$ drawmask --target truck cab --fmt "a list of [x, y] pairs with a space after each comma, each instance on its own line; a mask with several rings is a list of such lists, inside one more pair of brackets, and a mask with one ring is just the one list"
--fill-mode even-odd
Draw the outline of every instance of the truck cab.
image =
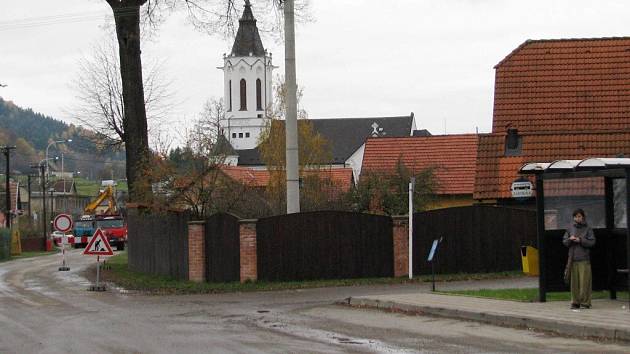
[[112, 247], [116, 247], [117, 250], [124, 250], [127, 239], [127, 226], [122, 216], [120, 215], [97, 215], [95, 221], [96, 219], [96, 228], [100, 228], [103, 232], [108, 241]]
[[74, 238], [75, 240], [74, 247], [77, 248], [82, 246], [85, 247], [96, 230], [95, 220], [93, 216], [89, 215], [84, 215], [74, 221], [73, 232]]

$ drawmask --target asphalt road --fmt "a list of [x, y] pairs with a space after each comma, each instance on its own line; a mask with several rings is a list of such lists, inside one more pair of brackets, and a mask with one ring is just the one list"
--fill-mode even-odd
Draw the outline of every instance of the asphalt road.
[[[337, 306], [335, 302], [351, 296], [422, 291], [428, 291], [428, 285], [367, 286], [269, 292], [179, 296], [149, 296], [110, 287], [106, 292], [98, 293], [85, 290], [92, 284], [80, 275], [86, 267], [94, 264], [94, 258], [80, 255], [76, 250], [69, 253], [70, 272], [59, 272], [60, 258], [56, 255], [0, 263], [0, 353], [267, 353], [398, 352], [443, 353], [629, 353], [629, 349], [620, 345], [557, 337], [530, 331], [498, 327], [470, 322], [428, 317], [410, 316]], [[523, 286], [531, 285], [528, 279], [506, 281], [491, 281], [442, 285], [452, 288]]]

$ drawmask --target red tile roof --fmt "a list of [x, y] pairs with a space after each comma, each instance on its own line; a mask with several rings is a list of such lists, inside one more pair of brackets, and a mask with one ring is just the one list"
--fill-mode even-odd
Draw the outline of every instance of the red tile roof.
[[492, 133], [504, 132], [508, 126], [515, 127], [521, 132], [552, 132], [610, 130], [630, 129], [630, 37], [616, 38], [541, 40], [528, 40], [516, 49], [496, 66], [493, 128]]
[[399, 159], [409, 168], [414, 171], [418, 171], [429, 168], [435, 168], [435, 175], [438, 186], [438, 194], [454, 195], [459, 194], [472, 194], [474, 186], [475, 164], [477, 154], [478, 138], [477, 134], [463, 134], [459, 135], [449, 135], [418, 137], [390, 138], [368, 138], [366, 142], [361, 173], [372, 172], [394, 172]]
[[[265, 187], [268, 185], [270, 178], [270, 173], [266, 170], [257, 170], [245, 167], [235, 166], [223, 166], [221, 169], [226, 175], [233, 179], [246, 184], [252, 187]], [[327, 169], [306, 170], [301, 173], [305, 175], [312, 175], [316, 174], [320, 176], [320, 178], [330, 180], [335, 187], [341, 191], [345, 191], [349, 190], [353, 182], [353, 170], [350, 168], [331, 168]]]
[[615, 157], [621, 155], [630, 156], [630, 131], [612, 133], [608, 132], [574, 132], [570, 134], [556, 134], [536, 133], [522, 134], [522, 152], [520, 156], [514, 157], [504, 157], [505, 134], [485, 134], [479, 136], [479, 148], [476, 173], [474, 199], [483, 199], [511, 198], [510, 185], [518, 176], [518, 169], [526, 162], [550, 162], [561, 159], [583, 159], [591, 157]]

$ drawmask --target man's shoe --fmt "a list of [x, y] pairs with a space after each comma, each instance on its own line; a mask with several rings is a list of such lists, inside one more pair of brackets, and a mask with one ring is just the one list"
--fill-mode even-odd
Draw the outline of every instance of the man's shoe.
[[589, 304], [582, 304], [581, 307], [585, 309], [590, 309], [591, 307], [591, 305]]
[[578, 304], [572, 303], [570, 307], [572, 309], [579, 309], [580, 307], [580, 305]]

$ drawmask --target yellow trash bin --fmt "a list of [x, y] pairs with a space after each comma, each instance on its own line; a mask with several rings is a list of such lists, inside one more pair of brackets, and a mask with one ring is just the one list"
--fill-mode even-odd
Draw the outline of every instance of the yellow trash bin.
[[539, 254], [537, 249], [533, 247], [529, 246], [521, 246], [521, 253], [523, 272], [528, 275], [533, 276], [539, 276]]

